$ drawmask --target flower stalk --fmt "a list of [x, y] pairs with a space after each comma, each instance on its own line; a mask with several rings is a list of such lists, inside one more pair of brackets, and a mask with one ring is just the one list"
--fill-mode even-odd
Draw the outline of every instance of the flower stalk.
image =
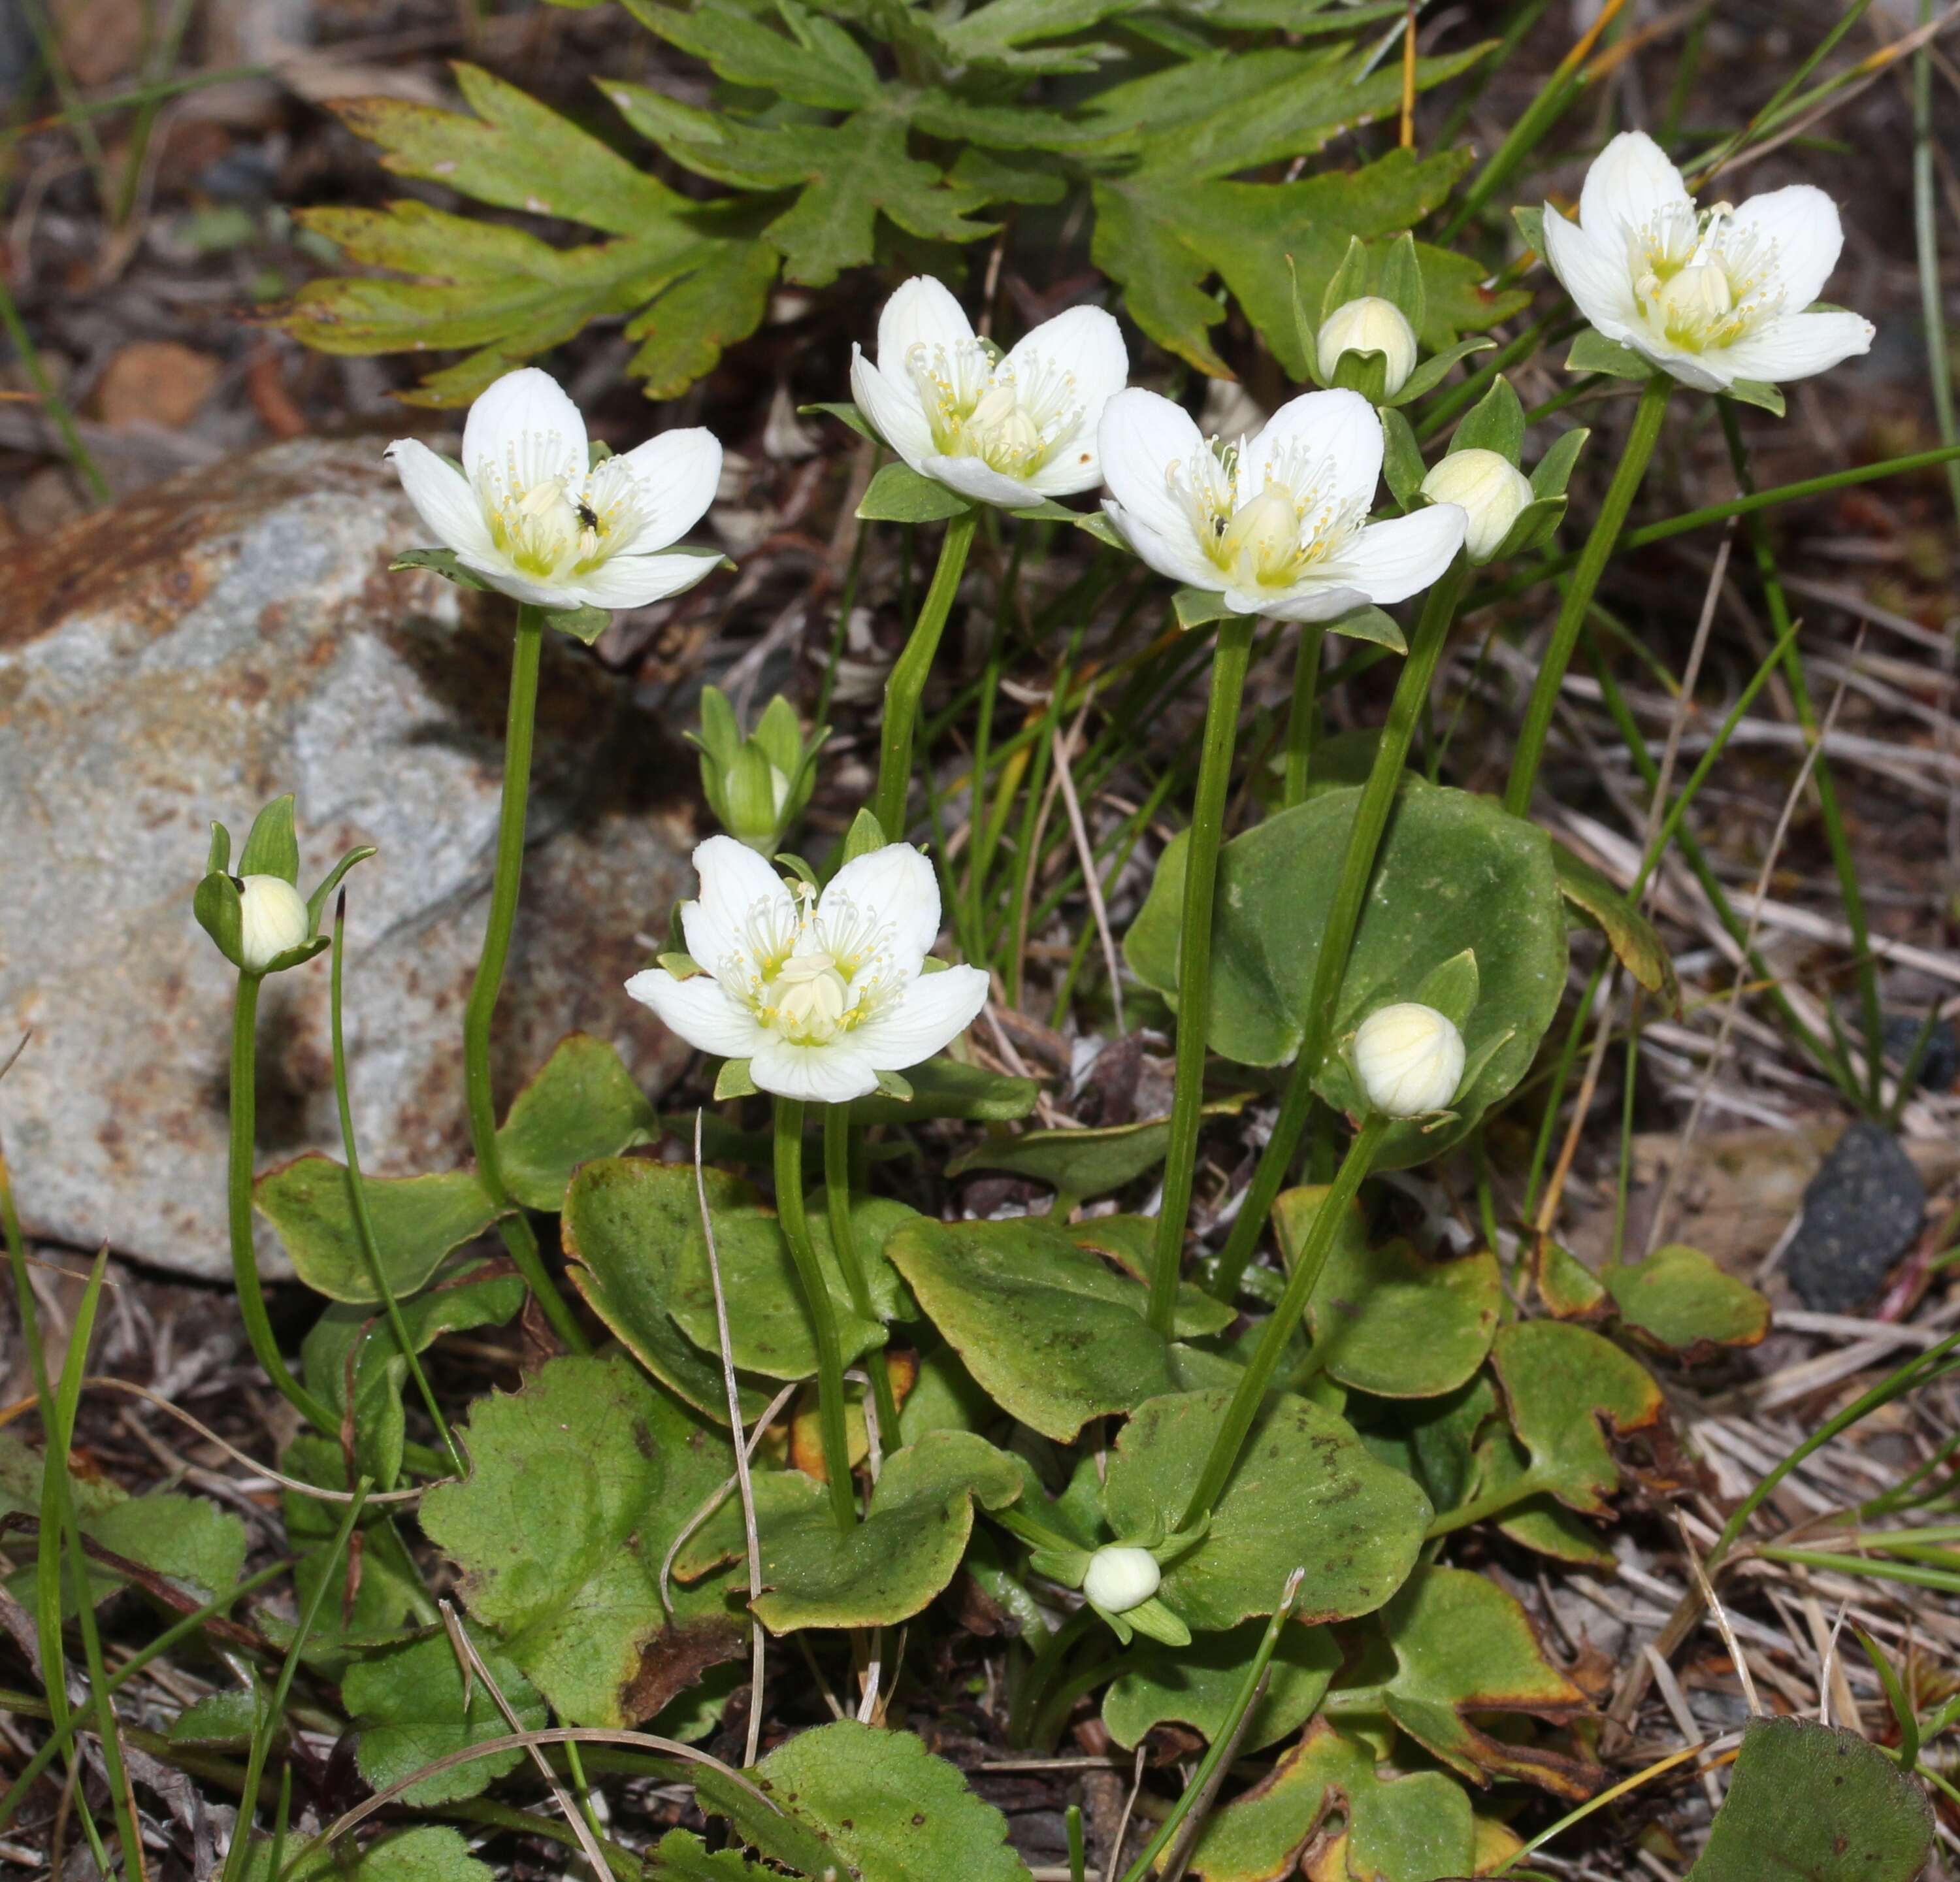
[[1305, 801], [1314, 737], [1318, 690], [1325, 631], [1324, 623], [1307, 623], [1301, 626], [1296, 650], [1294, 675], [1284, 742], [1284, 768], [1281, 808], [1292, 808]]
[[520, 889], [544, 610], [527, 603], [518, 607], [507, 718], [504, 777], [490, 912], [463, 1022], [466, 1098], [471, 1137], [479, 1173], [494, 1202], [509, 1212], [498, 1225], [506, 1249], [560, 1339], [575, 1354], [590, 1352], [589, 1342], [546, 1272], [536, 1237], [527, 1218], [513, 1205], [501, 1170], [489, 1058], [490, 1033], [508, 961]]
[[[856, 1314], [867, 1322], [877, 1320], [851, 1221], [851, 1130], [849, 1108], [847, 1105], [827, 1104], [823, 1113], [823, 1159], [828, 1219], [833, 1247]], [[864, 1355], [877, 1418], [881, 1448], [887, 1451], [897, 1447], [899, 1411], [891, 1382], [886, 1353], [880, 1347]]]
[[916, 723], [924, 687], [957, 592], [975, 534], [978, 512], [969, 510], [949, 520], [931, 584], [908, 640], [886, 682], [877, 782], [872, 807], [883, 830], [896, 840], [904, 834], [905, 805], [911, 778]]
[[810, 1234], [803, 1191], [802, 1137], [806, 1106], [801, 1099], [778, 1097], [775, 1101], [774, 1169], [779, 1220], [805, 1297], [817, 1353], [820, 1438], [832, 1512], [841, 1533], [849, 1533], [856, 1523], [845, 1411], [843, 1366], [835, 1314]]
[[1173, 1102], [1152, 1269], [1148, 1316], [1150, 1326], [1168, 1337], [1172, 1328], [1191, 1197], [1201, 1111], [1210, 1011], [1212, 922], [1217, 870], [1239, 712], [1256, 618], [1235, 613], [1219, 623], [1192, 820], [1187, 847], [1178, 964], [1179, 1008]]

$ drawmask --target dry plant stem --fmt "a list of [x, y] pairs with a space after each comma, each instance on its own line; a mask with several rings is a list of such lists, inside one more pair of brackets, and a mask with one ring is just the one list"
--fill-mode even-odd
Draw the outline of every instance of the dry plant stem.
[[[878, 1322], [854, 1231], [851, 1214], [851, 1126], [849, 1106], [831, 1104], [823, 1107], [823, 1154], [827, 1215], [834, 1252], [859, 1318], [873, 1323]], [[879, 1348], [865, 1355], [864, 1365], [870, 1383], [879, 1428], [896, 1441], [899, 1415], [885, 1351]]]
[[778, 1097], [775, 1101], [774, 1166], [778, 1217], [805, 1297], [817, 1353], [820, 1435], [832, 1512], [840, 1531], [848, 1535], [856, 1524], [845, 1420], [841, 1349], [832, 1304], [811, 1240], [803, 1200], [801, 1145], [805, 1107], [803, 1100]]
[[1071, 756], [1074, 732], [1080, 729], [1080, 719], [1066, 744], [1058, 731], [1050, 735], [1055, 772], [1083, 877], [1083, 883], [1104, 957], [1118, 1035], [1126, 1033], [1121, 968], [1097, 871], [1094, 852], [1072, 776]]
[[888, 841], [902, 840], [905, 833], [905, 804], [912, 774], [915, 729], [926, 682], [953, 603], [976, 527], [976, 512], [971, 509], [949, 520], [934, 575], [907, 642], [886, 682], [878, 778], [873, 808]]
[[512, 1211], [498, 1225], [506, 1249], [561, 1341], [574, 1353], [588, 1353], [591, 1347], [546, 1272], [529, 1218], [513, 1205], [501, 1173], [489, 1058], [490, 1033], [508, 956], [520, 889], [539, 670], [544, 626], [542, 610], [520, 603], [517, 613], [507, 718], [504, 775], [490, 912], [464, 1019], [466, 1097], [472, 1142], [481, 1177], [495, 1203]]
[[1226, 1488], [1292, 1332], [1300, 1323], [1343, 1218], [1372, 1164], [1390, 1123], [1382, 1114], [1372, 1112], [1352, 1142], [1316, 1215], [1278, 1305], [1267, 1322], [1255, 1352], [1233, 1394], [1198, 1480], [1177, 1527], [1186, 1530], [1211, 1512]]
[[275, 1387], [323, 1435], [338, 1438], [340, 1422], [328, 1407], [292, 1375], [279, 1352], [266, 1310], [256, 1262], [252, 1217], [253, 1170], [256, 1135], [256, 1017], [262, 976], [241, 971], [234, 1002], [230, 1085], [230, 1123], [228, 1193], [231, 1259], [240, 1311], [254, 1356]]
[[1526, 709], [1504, 798], [1506, 808], [1520, 817], [1527, 814], [1547, 736], [1564, 680], [1591, 602], [1658, 441], [1673, 381], [1658, 373], [1646, 381], [1624, 449], [1565, 594]]
[[1172, 1331], [1200, 1129], [1210, 1007], [1212, 921], [1220, 846], [1239, 712], [1256, 620], [1251, 616], [1230, 616], [1219, 623], [1193, 813], [1187, 845], [1177, 971], [1179, 1001], [1174, 1094], [1151, 1277], [1148, 1316], [1150, 1326], [1167, 1337]]
[[1456, 610], [1468, 579], [1468, 562], [1460, 554], [1427, 595], [1389, 708], [1380, 743], [1359, 801], [1322, 934], [1300, 1047], [1285, 1087], [1271, 1136], [1261, 1154], [1247, 1196], [1220, 1254], [1210, 1285], [1219, 1298], [1232, 1299], [1287, 1175], [1314, 1103], [1313, 1083], [1330, 1043], [1340, 988], [1372, 873], [1416, 727], [1425, 706]]

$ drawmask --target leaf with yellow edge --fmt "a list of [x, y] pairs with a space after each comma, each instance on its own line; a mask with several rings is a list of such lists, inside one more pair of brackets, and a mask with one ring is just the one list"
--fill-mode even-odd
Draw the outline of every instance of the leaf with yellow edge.
[[1683, 1244], [1669, 1244], [1640, 1262], [1610, 1265], [1602, 1275], [1624, 1323], [1662, 1345], [1694, 1354], [1713, 1346], [1745, 1347], [1759, 1344], [1770, 1328], [1772, 1312], [1768, 1299], [1754, 1288], [1723, 1271], [1702, 1252]]
[[1570, 1508], [1593, 1515], [1607, 1512], [1605, 1498], [1620, 1487], [1620, 1473], [1606, 1440], [1607, 1427], [1622, 1438], [1656, 1425], [1665, 1406], [1659, 1386], [1645, 1368], [1602, 1336], [1577, 1326], [1550, 1321], [1530, 1321], [1512, 1324], [1499, 1333], [1493, 1348], [1493, 1361], [1517, 1437], [1530, 1454], [1532, 1476]]

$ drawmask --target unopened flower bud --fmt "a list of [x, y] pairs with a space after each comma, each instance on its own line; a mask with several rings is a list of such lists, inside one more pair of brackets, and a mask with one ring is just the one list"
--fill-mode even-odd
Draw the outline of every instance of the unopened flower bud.
[[1363, 296], [1337, 307], [1321, 325], [1317, 338], [1318, 361], [1322, 380], [1333, 381], [1341, 357], [1348, 352], [1380, 352], [1385, 358], [1384, 396], [1391, 396], [1401, 390], [1414, 368], [1418, 349], [1417, 336], [1408, 318], [1394, 303], [1379, 296]]
[[239, 878], [240, 918], [240, 946], [243, 964], [249, 972], [262, 973], [274, 958], [306, 943], [311, 936], [311, 921], [307, 904], [294, 887], [278, 876], [254, 874]]
[[1155, 1595], [1160, 1584], [1161, 1572], [1155, 1558], [1144, 1548], [1131, 1546], [1107, 1546], [1096, 1550], [1090, 1559], [1083, 1585], [1084, 1594], [1094, 1605], [1109, 1613], [1121, 1613], [1138, 1607]]
[[1466, 1053], [1460, 1031], [1446, 1016], [1433, 1008], [1416, 1002], [1398, 1002], [1379, 1009], [1363, 1022], [1354, 1037], [1352, 1059], [1369, 1105], [1390, 1118], [1411, 1118], [1443, 1110], [1453, 1100], [1463, 1073]]
[[1500, 547], [1519, 514], [1533, 499], [1535, 493], [1528, 479], [1501, 454], [1488, 449], [1472, 447], [1447, 454], [1429, 470], [1421, 486], [1423, 493], [1437, 503], [1453, 503], [1464, 508], [1468, 518], [1465, 546], [1472, 562], [1487, 562]]

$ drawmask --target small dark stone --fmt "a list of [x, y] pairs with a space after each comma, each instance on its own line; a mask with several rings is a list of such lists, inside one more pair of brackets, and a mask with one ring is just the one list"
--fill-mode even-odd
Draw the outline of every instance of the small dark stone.
[[[1941, 1019], [1933, 1026], [1918, 1069], [1917, 1084], [1923, 1088], [1940, 1092], [1950, 1091], [1960, 1075], [1960, 1038], [1950, 1020]], [[1925, 1024], [1923, 1016], [1903, 1014], [1887, 1016], [1884, 1021], [1883, 1055], [1887, 1063], [1901, 1072], [1917, 1045]]]
[[1892, 1136], [1878, 1125], [1862, 1119], [1848, 1126], [1806, 1191], [1803, 1218], [1786, 1253], [1784, 1266], [1793, 1290], [1806, 1307], [1815, 1311], [1850, 1313], [1869, 1299], [1919, 1233], [1927, 1202], [1924, 1186], [1914, 1164]]

